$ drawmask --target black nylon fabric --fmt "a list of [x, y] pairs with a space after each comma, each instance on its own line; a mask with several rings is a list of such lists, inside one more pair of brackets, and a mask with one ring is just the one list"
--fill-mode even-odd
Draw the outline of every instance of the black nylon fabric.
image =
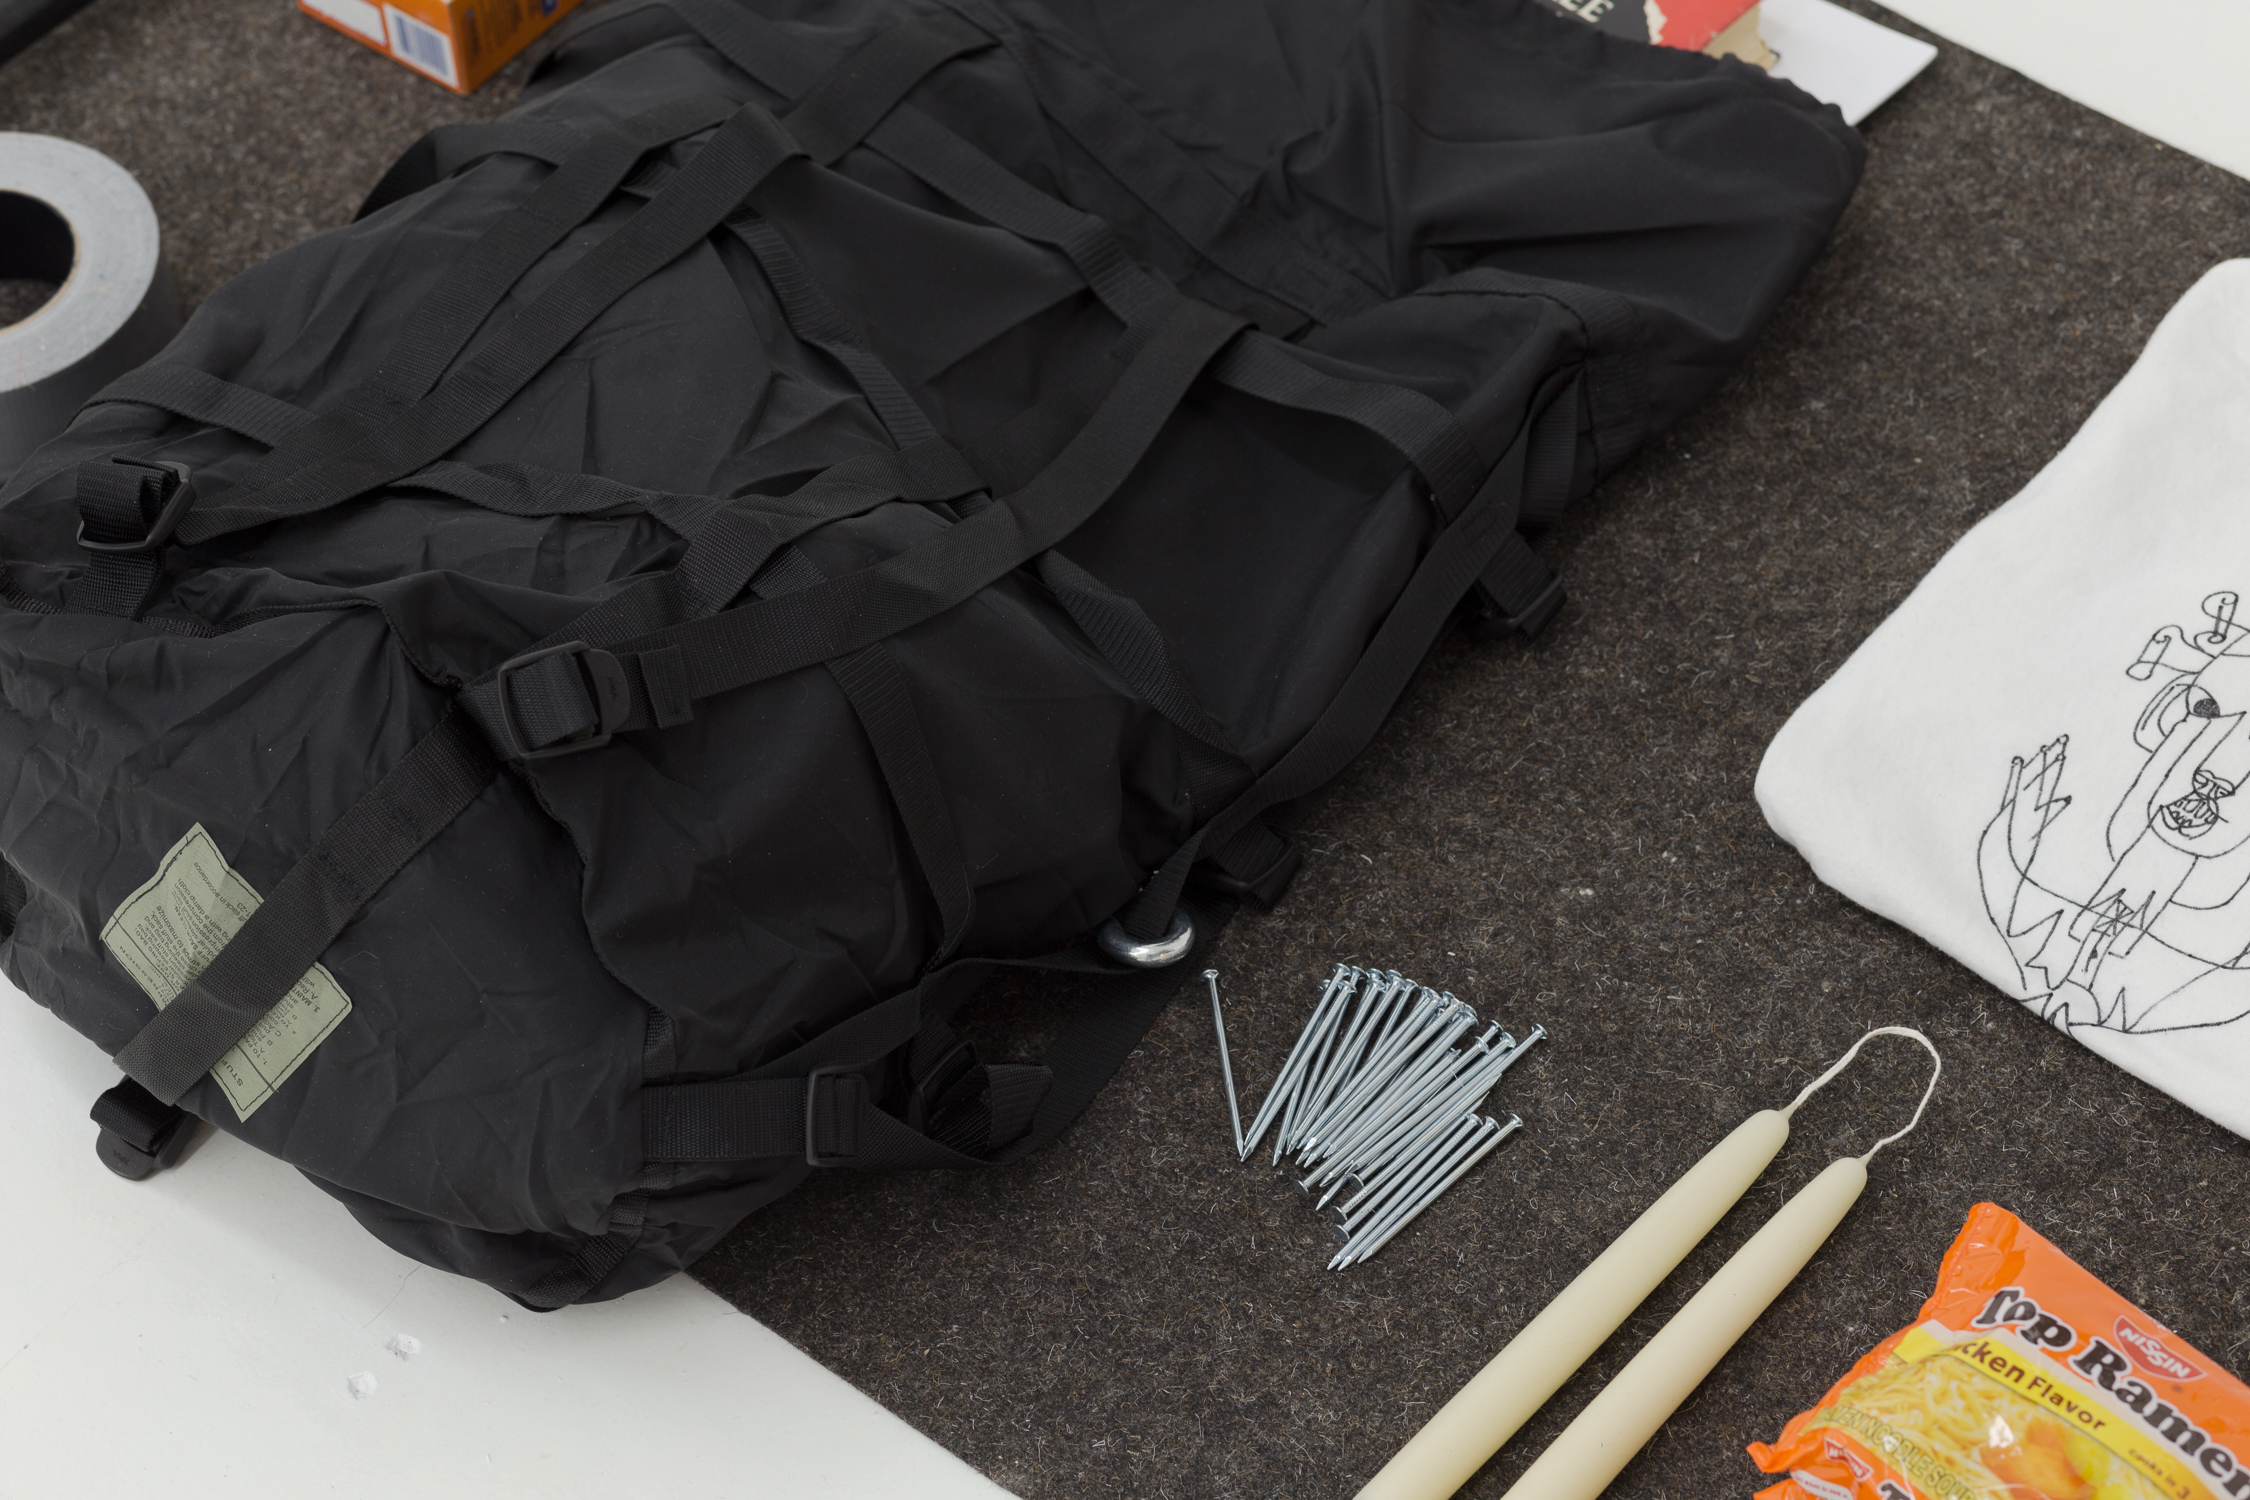
[[[1745, 66], [1618, 41], [1520, 0], [950, 0], [630, 0], [566, 23], [508, 121], [440, 132], [388, 173], [361, 216], [242, 274], [0, 489], [0, 845], [17, 908], [0, 959], [26, 992], [193, 1112], [296, 1165], [389, 1244], [541, 1308], [618, 1295], [673, 1273], [852, 1139], [871, 1165], [1012, 1161], [1065, 1126], [1125, 1055], [1179, 976], [1123, 979], [1046, 1060], [983, 1059], [933, 1135], [916, 1130], [913, 1055], [999, 965], [1102, 969], [1086, 937], [1113, 914], [1144, 930], [1181, 904], [1208, 924], [1287, 877], [1289, 813], [1363, 746], [1464, 594], [1537, 594], [1545, 569], [1522, 539], [1722, 380], [1823, 241], [1856, 181], [1862, 147], [1833, 111]], [[269, 904], [166, 1023], [96, 935], [195, 825]], [[499, 721], [496, 672], [535, 645], [606, 642], [630, 658], [628, 726], [600, 749], [523, 761]], [[199, 1066], [312, 953], [337, 977], [352, 1013], [246, 1121]], [[117, 586], [76, 545], [82, 497], [107, 506], [110, 459], [187, 465], [196, 497], [177, 537]], [[509, 698], [545, 748], [602, 733], [593, 668], [567, 654], [521, 668]], [[487, 737], [405, 803], [376, 788], [444, 723]], [[673, 1089], [705, 1087], [744, 1107], [681, 1147]], [[849, 1067], [816, 1134], [790, 1123], [814, 1067]]]

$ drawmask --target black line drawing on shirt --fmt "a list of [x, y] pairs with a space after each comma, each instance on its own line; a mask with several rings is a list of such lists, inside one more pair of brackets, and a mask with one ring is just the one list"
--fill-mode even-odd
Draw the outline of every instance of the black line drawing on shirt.
[[2157, 686], [2131, 731], [2146, 760], [2108, 819], [2105, 839], [2109, 870], [2092, 890], [2052, 869], [2035, 871], [2047, 831], [2073, 803], [2060, 792], [2070, 739], [2065, 735], [2012, 762], [2001, 806], [1978, 842], [1978, 871], [1987, 913], [2016, 962], [2028, 1004], [2059, 1028], [2095, 1027], [2126, 1034], [2228, 1025], [2250, 1015], [2250, 899], [2237, 902], [2250, 882], [2250, 645], [2250, 625], [2237, 624], [2238, 594], [2219, 591], [2203, 600], [2204, 631], [2167, 626], [2154, 634], [2126, 675]]

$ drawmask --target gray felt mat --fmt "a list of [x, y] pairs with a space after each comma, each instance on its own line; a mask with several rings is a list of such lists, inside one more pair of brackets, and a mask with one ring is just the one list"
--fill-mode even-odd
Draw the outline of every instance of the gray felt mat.
[[[1948, 46], [1930, 71], [1869, 122], [1869, 174], [1835, 241], [1736, 381], [1569, 518], [1549, 548], [1572, 582], [1572, 604], [1536, 647], [1443, 645], [1372, 750], [1311, 820], [1307, 869], [1276, 912], [1241, 917], [1218, 945], [1238, 1066], [1255, 1096], [1338, 958], [1393, 966], [1459, 993], [1498, 1020], [1551, 1030], [1497, 1096], [1527, 1127], [1369, 1265], [1331, 1275], [1322, 1229], [1280, 1173], [1233, 1163], [1206, 1007], [1186, 994], [1076, 1128], [1031, 1161], [993, 1177], [828, 1178], [746, 1224], [697, 1270], [711, 1286], [1024, 1497], [1346, 1495], [1658, 1190], [1749, 1111], [1780, 1103], [1869, 1024], [1918, 1024], [1947, 1051], [1948, 1083], [1918, 1134], [1877, 1161], [1870, 1191], [1833, 1243], [1618, 1482], [1617, 1497], [1745, 1494], [1762, 1482], [1743, 1455], [1914, 1311], [1969, 1205], [1998, 1200], [2237, 1372], [2250, 1370], [2250, 1147], [2078, 1048], [1915, 939], [1824, 892], [1757, 814], [1751, 778], [1769, 736], [1967, 526], [2033, 476], [2124, 372], [2162, 312], [2212, 262], [2250, 251], [2250, 186]], [[393, 154], [430, 125], [503, 108], [514, 74], [464, 104], [271, 0], [104, 0], [0, 72], [0, 126], [65, 134], [113, 154], [148, 184], [190, 294], [347, 212]], [[1797, 1184], [1905, 1119], [1925, 1073], [1918, 1049], [1886, 1042], [1807, 1111], [1777, 1167], [1640, 1316], [1465, 1493], [1493, 1498], [1632, 1350]], [[994, 1009], [1022, 1023], [1052, 996], [1017, 991]]]

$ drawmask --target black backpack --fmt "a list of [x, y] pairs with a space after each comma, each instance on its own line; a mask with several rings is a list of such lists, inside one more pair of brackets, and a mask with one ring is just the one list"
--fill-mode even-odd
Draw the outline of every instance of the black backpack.
[[[292, 1162], [394, 1248], [543, 1308], [618, 1295], [668, 1276], [815, 1169], [992, 1166], [1034, 1150], [1086, 1106], [1180, 982], [1180, 959], [1244, 898], [1272, 901], [1296, 869], [1292, 818], [1365, 745], [1448, 620], [1529, 635], [1562, 595], [1525, 540], [1720, 381], [1824, 240], [1855, 183], [1863, 148], [1835, 112], [1743, 65], [1612, 41], [1523, 0], [1293, 0], [1292, 5], [663, 0], [612, 5], [566, 24], [508, 118], [437, 130], [396, 164], [359, 215], [227, 283], [157, 360], [110, 386], [0, 490], [6, 972], [129, 1075], [96, 1106], [104, 1158], [136, 1175], [176, 1156], [190, 1112]], [[1011, 965], [1095, 975], [1041, 1063], [982, 1060], [950, 1024], [978, 986]]]

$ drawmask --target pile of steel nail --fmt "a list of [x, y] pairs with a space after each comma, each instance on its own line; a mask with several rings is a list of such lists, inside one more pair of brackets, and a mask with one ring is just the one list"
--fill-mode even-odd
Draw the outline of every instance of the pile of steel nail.
[[1269, 1128], [1278, 1124], [1272, 1160], [1290, 1156], [1309, 1174], [1298, 1185], [1326, 1212], [1332, 1205], [1343, 1246], [1328, 1265], [1336, 1270], [1368, 1259], [1522, 1124], [1513, 1114], [1504, 1122], [1481, 1113], [1489, 1092], [1509, 1066], [1546, 1033], [1539, 1026], [1520, 1043], [1495, 1023], [1470, 1040], [1479, 1020], [1470, 1005], [1393, 972], [1338, 965], [1317, 1007], [1238, 1147], [1245, 1161]]

